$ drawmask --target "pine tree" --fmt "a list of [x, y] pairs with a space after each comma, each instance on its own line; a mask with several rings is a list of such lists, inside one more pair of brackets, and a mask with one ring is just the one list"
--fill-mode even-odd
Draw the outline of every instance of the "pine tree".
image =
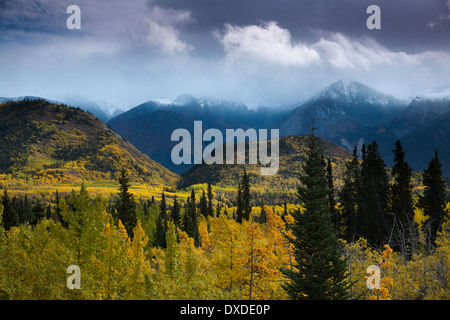
[[335, 189], [333, 179], [333, 173], [331, 160], [329, 157], [327, 161], [326, 173], [328, 185], [329, 192], [328, 195], [328, 205], [332, 221], [336, 234], [339, 234], [340, 228], [340, 220], [339, 213], [335, 206], [336, 205], [335, 194]]
[[156, 229], [155, 246], [163, 248], [166, 248], [166, 234], [168, 225], [167, 212], [167, 208], [164, 191], [163, 191], [161, 195], [161, 200], [159, 208], [159, 213], [156, 225]]
[[325, 169], [320, 150], [319, 138], [314, 137], [314, 129], [308, 140], [308, 147], [307, 156], [303, 166], [304, 174], [300, 176], [301, 184], [298, 188], [297, 193], [305, 209], [303, 213], [299, 210], [295, 210], [292, 228], [293, 237], [288, 237], [294, 248], [295, 269], [282, 269], [283, 273], [290, 281], [283, 286], [291, 299], [328, 300], [348, 299], [348, 285], [346, 269], [346, 263], [341, 257], [338, 240], [334, 232], [328, 207], [328, 201], [327, 197], [329, 192]]
[[359, 235], [365, 238], [374, 246], [379, 247], [388, 241], [391, 231], [391, 223], [389, 213], [389, 195], [390, 187], [385, 164], [378, 149], [378, 144], [374, 140], [367, 148], [367, 153], [363, 152], [363, 160], [361, 168], [361, 183], [359, 187], [358, 219], [359, 223], [358, 230]]
[[195, 191], [192, 188], [190, 198], [188, 195], [187, 202], [187, 206], [184, 217], [184, 225], [185, 231], [188, 235], [190, 237], [194, 239], [194, 243], [197, 247], [199, 244], [198, 219], [197, 214]]
[[54, 220], [57, 221], [61, 222], [64, 225], [62, 217], [61, 210], [59, 207], [60, 200], [59, 195], [58, 189], [57, 191], [56, 189], [55, 200], [54, 216]]
[[36, 225], [38, 223], [44, 218], [45, 218], [46, 214], [45, 212], [46, 208], [44, 204], [41, 199], [41, 198], [38, 197], [36, 201], [36, 202], [32, 208], [32, 213], [34, 217], [34, 219], [31, 223], [32, 225]]
[[206, 219], [208, 216], [208, 203], [205, 191], [204, 189], [202, 192], [202, 195], [200, 199], [200, 214], [204, 216]]
[[357, 212], [359, 197], [360, 167], [357, 148], [355, 145], [352, 155], [352, 160], [346, 163], [346, 170], [344, 174], [344, 185], [340, 191], [339, 196], [341, 203], [341, 224], [340, 237], [349, 242], [356, 240], [355, 238], [357, 230]]
[[133, 238], [133, 230], [136, 226], [137, 222], [136, 211], [136, 206], [133, 195], [129, 191], [129, 178], [127, 173], [125, 169], [122, 169], [120, 178], [119, 179], [119, 199], [117, 205], [117, 211], [118, 219], [120, 219], [126, 230], [128, 234], [131, 239]]
[[11, 227], [14, 227], [19, 225], [19, 217], [17, 213], [12, 204], [11, 198], [9, 196], [7, 192], [7, 188], [6, 190], [5, 188], [2, 200], [3, 212], [3, 227], [6, 231], [10, 230]]
[[423, 229], [427, 236], [427, 249], [429, 250], [434, 249], [437, 232], [441, 230], [442, 223], [444, 222], [444, 219], [448, 217], [448, 213], [446, 209], [446, 183], [442, 176], [442, 166], [439, 160], [437, 151], [435, 151], [435, 157], [430, 161], [427, 169], [423, 173], [423, 183], [425, 188], [422, 196], [420, 196], [418, 206], [424, 210], [424, 214], [427, 218], [423, 226]]
[[236, 200], [237, 204], [235, 214], [234, 214], [236, 218], [235, 218], [238, 223], [242, 223], [243, 219], [243, 197], [242, 193], [241, 182], [239, 182], [237, 192]]
[[395, 179], [391, 188], [392, 198], [392, 210], [394, 221], [394, 234], [397, 240], [396, 249], [401, 251], [406, 259], [410, 258], [412, 254], [416, 252], [416, 249], [418, 237], [418, 228], [417, 224], [414, 220], [413, 202], [412, 195], [413, 186], [411, 182], [412, 173], [412, 169], [405, 160], [405, 154], [400, 140], [396, 140], [394, 152], [394, 165], [392, 169], [392, 175]]
[[171, 219], [175, 226], [175, 228], [178, 228], [180, 225], [180, 208], [177, 200], [177, 196], [175, 195], [174, 194], [173, 206], [171, 212]]
[[243, 219], [248, 220], [249, 220], [251, 213], [252, 210], [251, 203], [250, 180], [244, 167], [244, 172], [242, 180], [242, 213]]
[[214, 210], [212, 201], [213, 197], [213, 195], [212, 188], [210, 183], [208, 183], [207, 192], [207, 198], [208, 202], [207, 209], [207, 214], [212, 217], [213, 215], [214, 217]]

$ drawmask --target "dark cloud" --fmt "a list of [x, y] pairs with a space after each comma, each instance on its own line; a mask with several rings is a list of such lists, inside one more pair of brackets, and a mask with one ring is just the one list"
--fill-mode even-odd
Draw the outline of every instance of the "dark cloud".
[[[152, 98], [174, 96], [183, 91], [198, 95], [208, 95], [254, 104], [288, 104], [305, 99], [331, 82], [348, 77], [364, 82], [380, 90], [399, 95], [420, 94], [450, 87], [450, 13], [449, 0], [135, 0], [131, 1], [113, 0], [104, 1], [94, 0], [0, 0], [0, 96], [35, 95], [54, 97], [64, 94], [86, 94], [87, 98], [104, 99], [116, 104], [120, 101], [136, 104]], [[80, 6], [82, 14], [82, 28], [76, 32], [66, 29], [66, 7], [72, 4]], [[377, 4], [381, 9], [382, 30], [368, 30], [366, 26], [367, 6]]]

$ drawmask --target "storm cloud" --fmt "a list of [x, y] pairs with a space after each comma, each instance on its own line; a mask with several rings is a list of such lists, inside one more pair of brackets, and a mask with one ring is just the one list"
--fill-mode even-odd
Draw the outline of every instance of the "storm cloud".
[[[102, 101], [108, 106], [126, 108], [154, 98], [173, 97], [182, 92], [199, 95], [235, 100], [252, 105], [276, 105], [292, 104], [308, 98], [328, 84], [342, 78], [351, 78], [400, 97], [406, 97], [440, 91], [450, 87], [450, 2], [446, 0], [379, 0], [374, 2], [357, 0], [308, 0], [304, 1], [284, 0], [140, 0], [125, 2], [117, 0], [101, 1], [0, 0], [0, 96], [35, 95], [54, 98], [77, 94], [93, 100]], [[81, 9], [81, 30], [67, 30], [66, 25], [66, 7], [76, 3]], [[367, 6], [375, 3], [381, 7], [381, 30], [368, 30], [366, 26]]]

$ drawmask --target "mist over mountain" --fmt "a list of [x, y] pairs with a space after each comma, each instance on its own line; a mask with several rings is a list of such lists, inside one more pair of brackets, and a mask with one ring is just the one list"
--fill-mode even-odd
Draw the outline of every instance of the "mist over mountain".
[[450, 176], [450, 167], [447, 156], [449, 145], [444, 142], [449, 140], [450, 131], [446, 129], [445, 114], [450, 111], [450, 90], [415, 98], [411, 101], [401, 100], [374, 90], [367, 86], [358, 82], [338, 81], [325, 88], [312, 98], [299, 106], [285, 118], [273, 126], [280, 128], [280, 136], [293, 135], [304, 135], [310, 133], [313, 121], [316, 128], [315, 134], [332, 141], [350, 150], [356, 145], [359, 149], [364, 144], [368, 144], [376, 140], [387, 165], [393, 165], [393, 155], [392, 150], [397, 139], [401, 140], [406, 151], [406, 158], [415, 171], [425, 170], [436, 149], [442, 157], [444, 175]]
[[0, 97], [0, 103], [5, 103], [9, 101], [18, 102], [26, 100], [44, 100], [51, 103], [62, 104], [68, 105], [73, 107], [77, 107], [92, 114], [101, 120], [105, 122], [112, 118], [114, 115], [109, 115], [97, 104], [93, 102], [86, 99], [80, 98], [76, 98], [72, 97], [67, 99], [50, 99], [41, 97], [33, 96], [21, 96], [19, 97]]
[[445, 114], [450, 111], [450, 90], [415, 98], [410, 101], [399, 99], [391, 95], [385, 94], [356, 81], [341, 80], [331, 84], [307, 100], [288, 107], [278, 108], [263, 107], [252, 108], [240, 103], [209, 98], [199, 98], [183, 93], [173, 99], [150, 100], [111, 119], [108, 124], [143, 152], [175, 173], [183, 173], [193, 165], [173, 165], [170, 156], [171, 149], [178, 143], [169, 140], [174, 129], [184, 128], [193, 133], [193, 121], [203, 121], [203, 131], [213, 127], [224, 133], [226, 129], [271, 128], [280, 130], [280, 136], [288, 136], [309, 135], [314, 121], [315, 134], [351, 151], [355, 145], [359, 148], [376, 140], [388, 166], [393, 164], [393, 156], [392, 152], [396, 139], [400, 139], [404, 145], [407, 160], [415, 171], [424, 171], [436, 148], [442, 156], [444, 174], [450, 177], [450, 167], [447, 163], [448, 136], [450, 131], [446, 129]]
[[[72, 99], [73, 105], [88, 111], [105, 122], [142, 152], [171, 171], [180, 174], [190, 169], [192, 164], [174, 165], [171, 158], [171, 151], [178, 141], [170, 141], [173, 131], [180, 128], [186, 129], [193, 135], [194, 121], [202, 121], [203, 132], [211, 128], [219, 129], [225, 135], [225, 129], [280, 129], [280, 136], [310, 135], [313, 121], [316, 135], [329, 140], [351, 151], [355, 145], [359, 148], [376, 140], [387, 166], [394, 164], [392, 151], [396, 139], [400, 139], [406, 151], [406, 159], [415, 171], [423, 171], [437, 149], [443, 166], [444, 175], [450, 177], [450, 150], [449, 146], [450, 134], [447, 122], [450, 112], [450, 88], [438, 93], [418, 96], [410, 101], [401, 100], [373, 89], [356, 81], [340, 80], [323, 89], [306, 101], [280, 108], [264, 106], [253, 108], [241, 103], [208, 97], [196, 97], [186, 93], [181, 94], [172, 99], [157, 99], [148, 101], [115, 116], [109, 115], [97, 104], [89, 101]], [[28, 96], [10, 98], [0, 98], [0, 103], [39, 98]], [[57, 101], [44, 99], [52, 104]], [[210, 143], [204, 142], [203, 147]]]
[[193, 135], [194, 121], [202, 121], [203, 131], [212, 128], [218, 129], [225, 135], [226, 129], [236, 129], [241, 128], [245, 130], [249, 128], [260, 129], [267, 128], [284, 117], [290, 112], [288, 108], [279, 109], [266, 107], [252, 108], [240, 103], [209, 98], [197, 98], [184, 93], [171, 100], [151, 100], [121, 114], [107, 122], [111, 127], [143, 152], [173, 172], [182, 173], [189, 169], [193, 165], [174, 165], [171, 159], [171, 150], [178, 142], [171, 141], [172, 132], [177, 129], [185, 128]]

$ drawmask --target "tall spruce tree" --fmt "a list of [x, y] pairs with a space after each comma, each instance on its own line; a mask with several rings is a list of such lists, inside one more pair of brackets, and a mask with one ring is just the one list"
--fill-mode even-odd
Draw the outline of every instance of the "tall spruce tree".
[[374, 140], [367, 148], [367, 153], [363, 152], [363, 160], [361, 168], [361, 182], [359, 186], [358, 220], [359, 224], [359, 235], [367, 239], [371, 245], [379, 247], [388, 242], [391, 231], [391, 221], [389, 213], [389, 195], [390, 189], [388, 177], [385, 164], [378, 149], [378, 144]]
[[214, 210], [212, 201], [213, 199], [213, 195], [211, 183], [208, 183], [207, 192], [207, 214], [212, 217], [214, 216]]
[[116, 206], [118, 219], [120, 219], [126, 230], [128, 235], [132, 240], [133, 236], [133, 231], [137, 224], [136, 210], [136, 206], [133, 195], [129, 191], [129, 179], [127, 171], [124, 169], [121, 170], [121, 175], [119, 179], [119, 199]]
[[357, 214], [360, 178], [360, 164], [356, 145], [353, 150], [351, 161], [346, 163], [346, 170], [344, 174], [344, 184], [339, 194], [341, 205], [341, 227], [339, 236], [349, 242], [354, 241], [357, 233]]
[[337, 237], [334, 232], [328, 205], [328, 184], [324, 164], [319, 145], [319, 139], [314, 134], [314, 127], [307, 144], [308, 149], [306, 159], [303, 165], [304, 174], [300, 176], [301, 184], [298, 188], [297, 193], [300, 200], [305, 209], [303, 213], [299, 210], [294, 211], [294, 223], [292, 227], [293, 237], [288, 238], [294, 247], [295, 269], [281, 269], [282, 273], [290, 280], [283, 286], [291, 299], [324, 300], [335, 300], [348, 299], [347, 265], [341, 254]]
[[446, 196], [447, 198], [446, 190], [447, 186], [445, 181], [442, 176], [442, 165], [440, 162], [437, 151], [435, 151], [435, 157], [430, 161], [427, 169], [423, 173], [423, 183], [425, 187], [423, 194], [420, 196], [418, 206], [424, 210], [424, 214], [427, 218], [423, 225], [423, 230], [427, 237], [427, 249], [432, 250], [435, 246], [436, 235], [441, 229], [442, 224], [447, 217], [448, 219], [448, 213], [446, 209]]
[[197, 211], [196, 198], [194, 189], [191, 190], [191, 196], [187, 198], [189, 199], [187, 210], [188, 210], [186, 214], [185, 215], [188, 222], [188, 226], [186, 227], [186, 231], [190, 237], [194, 238], [194, 243], [197, 247], [200, 243], [199, 233], [198, 230], [198, 218]]
[[180, 226], [180, 218], [181, 220], [180, 213], [180, 207], [176, 195], [174, 195], [173, 206], [172, 205], [171, 215], [171, 219], [175, 226], [175, 228], [181, 227]]
[[7, 231], [11, 229], [13, 227], [18, 226], [19, 222], [19, 217], [12, 203], [12, 201], [8, 194], [7, 189], [5, 189], [4, 192], [2, 199], [3, 213], [3, 228]]
[[248, 220], [250, 219], [251, 211], [252, 211], [251, 202], [251, 201], [250, 180], [246, 171], [244, 167], [244, 171], [242, 179], [242, 213], [243, 219]]
[[200, 198], [200, 214], [204, 216], [206, 219], [208, 216], [208, 201], [206, 195], [205, 190], [202, 190], [202, 194]]
[[239, 180], [238, 186], [236, 200], [237, 204], [236, 209], [234, 214], [235, 218], [235, 219], [238, 223], [242, 223], [243, 221], [243, 201], [242, 192], [241, 183]]
[[339, 212], [336, 208], [335, 189], [333, 179], [333, 174], [332, 163], [330, 158], [328, 158], [327, 162], [326, 173], [328, 185], [329, 192], [328, 193], [328, 205], [333, 226], [337, 235], [339, 235], [340, 229], [340, 221]]
[[35, 225], [45, 218], [46, 214], [45, 209], [46, 211], [46, 207], [45, 205], [42, 201], [40, 197], [39, 196], [36, 200], [36, 202], [32, 207], [32, 214], [35, 220], [31, 221], [31, 225]]
[[413, 202], [412, 195], [413, 186], [411, 182], [412, 174], [412, 169], [405, 160], [405, 151], [404, 151], [400, 140], [397, 140], [395, 144], [395, 149], [393, 149], [394, 157], [394, 165], [392, 169], [392, 175], [394, 179], [391, 189], [391, 194], [392, 202], [391, 206], [394, 222], [394, 231], [395, 243], [392, 247], [401, 252], [406, 259], [409, 259], [416, 251], [418, 236], [418, 228], [417, 224], [414, 220]]
[[164, 190], [161, 195], [161, 199], [159, 207], [159, 213], [158, 218], [156, 224], [156, 232], [155, 241], [154, 245], [157, 247], [166, 248], [166, 234], [168, 226], [167, 211], [167, 207]]

